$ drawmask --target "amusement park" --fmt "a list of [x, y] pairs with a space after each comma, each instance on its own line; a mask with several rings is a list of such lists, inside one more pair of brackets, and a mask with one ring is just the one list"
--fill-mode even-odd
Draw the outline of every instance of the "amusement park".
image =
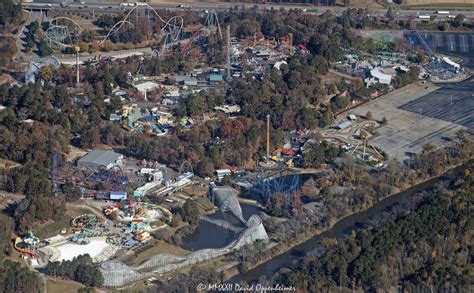
[[[439, 88], [429, 80], [445, 82], [468, 77], [468, 73], [456, 58], [436, 53], [431, 49], [436, 38], [413, 29], [397, 33], [392, 39], [370, 42], [371, 52], [337, 48], [342, 58], [336, 62], [312, 52], [325, 49], [318, 38], [304, 38], [303, 10], [290, 11], [288, 15], [299, 20], [270, 30], [264, 24], [253, 30], [251, 21], [237, 28], [229, 26], [232, 8], [226, 14], [210, 9], [194, 9], [184, 6], [173, 9], [156, 9], [148, 3], [135, 4], [93, 10], [82, 4], [76, 9], [31, 9], [28, 21], [38, 23], [35, 41], [53, 52], [46, 57], [36, 51], [18, 54], [18, 59], [29, 59], [23, 83], [39, 88], [45, 84], [64, 96], [49, 105], [48, 119], [67, 120], [58, 131], [69, 130], [65, 148], [51, 147], [45, 161], [51, 185], [51, 197], [63, 200], [65, 212], [62, 218], [31, 225], [12, 240], [13, 249], [32, 267], [41, 272], [55, 265], [72, 262], [87, 254], [103, 279], [103, 289], [119, 290], [156, 282], [170, 282], [178, 273], [191, 271], [200, 264], [219, 271], [246, 272], [245, 259], [255, 254], [265, 255], [278, 254], [297, 234], [329, 227], [337, 217], [380, 199], [388, 187], [380, 186], [369, 199], [366, 190], [358, 185], [362, 177], [378, 176], [389, 163], [402, 162], [412, 151], [421, 151], [424, 145], [439, 137], [434, 130], [410, 131], [419, 124], [434, 125], [422, 117], [422, 113], [400, 114], [403, 109], [416, 113], [418, 105], [414, 100]], [[418, 61], [408, 52], [386, 52], [394, 42], [401, 42], [414, 52], [423, 49], [424, 62]], [[27, 111], [17, 111], [23, 127], [32, 133], [42, 116], [30, 120]], [[445, 126], [450, 136], [462, 127]], [[52, 84], [51, 79], [64, 78], [64, 84]], [[341, 28], [338, 38], [350, 31], [338, 24]], [[78, 121], [84, 117], [90, 120], [69, 122], [68, 114]], [[273, 10], [267, 15], [270, 19], [278, 14]], [[95, 78], [103, 73], [103, 80], [95, 82]], [[25, 26], [25, 35], [34, 25]]]

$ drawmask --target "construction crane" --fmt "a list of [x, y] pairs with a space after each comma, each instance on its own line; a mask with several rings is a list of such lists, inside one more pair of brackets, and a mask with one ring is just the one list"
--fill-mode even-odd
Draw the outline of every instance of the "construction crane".
[[412, 46], [413, 45], [415, 44], [415, 39], [414, 41], [413, 37], [416, 37], [423, 48], [428, 54], [430, 58], [433, 56], [433, 52], [430, 47], [425, 40], [418, 31], [419, 30], [413, 29], [414, 30], [410, 30], [408, 34], [408, 38]]

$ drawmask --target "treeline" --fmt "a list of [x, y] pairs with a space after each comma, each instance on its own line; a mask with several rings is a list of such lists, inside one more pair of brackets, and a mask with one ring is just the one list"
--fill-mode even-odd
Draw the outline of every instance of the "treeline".
[[0, 263], [4, 262], [4, 257], [11, 254], [12, 249], [12, 242], [13, 224], [10, 218], [6, 215], [2, 213], [0, 213]]
[[[307, 180], [303, 185], [300, 194], [293, 194], [289, 203], [282, 194], [275, 194], [267, 203], [268, 211], [274, 215], [288, 217], [284, 221], [271, 218], [264, 218], [265, 227], [275, 241], [286, 243], [294, 243], [295, 235], [308, 236], [318, 230], [328, 228], [338, 220], [347, 214], [367, 209], [379, 200], [424, 181], [433, 176], [438, 176], [450, 168], [471, 159], [474, 154], [474, 142], [464, 133], [458, 133], [459, 141], [444, 149], [435, 150], [428, 148], [414, 158], [403, 163], [393, 160], [387, 161], [384, 169], [368, 169], [365, 164], [355, 159], [343, 156], [327, 163], [332, 168], [321, 177]], [[300, 200], [300, 195], [308, 197], [315, 205], [315, 213], [305, 209]], [[258, 255], [260, 260], [273, 252]]]
[[10, 37], [0, 37], [0, 64], [1, 70], [7, 69], [10, 65], [16, 52], [16, 48], [15, 39]]
[[11, 0], [1, 0], [0, 3], [0, 28], [4, 29], [10, 26], [16, 25], [20, 23], [21, 21], [22, 11], [21, 6], [20, 4], [16, 4]]
[[465, 177], [456, 179], [448, 184], [448, 189], [440, 187], [427, 193], [426, 199], [416, 210], [405, 214], [395, 221], [389, 222], [376, 229], [354, 233], [346, 240], [333, 245], [327, 245], [322, 255], [305, 257], [295, 270], [282, 273], [276, 280], [280, 283], [312, 292], [332, 290], [339, 288], [347, 288], [374, 292], [380, 290], [387, 291], [400, 286], [407, 291], [446, 291], [469, 292], [472, 284], [472, 253], [469, 237], [474, 231], [470, 223], [473, 211], [473, 177], [468, 169]]
[[29, 293], [33, 293], [40, 292], [39, 288], [41, 283], [38, 275], [19, 263], [10, 260], [6, 260], [2, 263], [0, 263], [0, 292], [5, 293], [14, 293], [18, 292]]
[[408, 72], [404, 72], [396, 76], [396, 77], [394, 81], [394, 86], [395, 88], [399, 88], [414, 82], [418, 80], [420, 71], [418, 67], [416, 66], [411, 66]]
[[[118, 142], [122, 141], [125, 148], [126, 155], [143, 159], [160, 161], [178, 169], [183, 160], [188, 160], [193, 166], [194, 171], [200, 176], [211, 176], [215, 169], [220, 168], [226, 165], [240, 166], [253, 163], [264, 155], [261, 144], [264, 134], [263, 122], [255, 119], [240, 117], [236, 119], [213, 120], [200, 125], [196, 125], [185, 131], [179, 125], [174, 133], [168, 136], [157, 139], [139, 134], [127, 134], [117, 131], [113, 139], [110, 135], [117, 126], [110, 126], [104, 129], [104, 135], [111, 138], [110, 142]], [[281, 140], [281, 135], [277, 130], [273, 130], [272, 144]]]
[[97, 266], [92, 261], [91, 257], [87, 254], [85, 255], [81, 255], [77, 257], [70, 261], [54, 262], [49, 262], [45, 268], [45, 274], [56, 277], [62, 277], [74, 280], [83, 284], [90, 287], [100, 287], [103, 282], [103, 278], [101, 273]]
[[64, 197], [56, 197], [52, 192], [51, 184], [46, 170], [41, 171], [31, 166], [27, 165], [26, 167], [13, 169], [7, 176], [6, 180], [5, 189], [10, 192], [21, 193], [26, 196], [19, 203], [15, 205], [10, 213], [15, 222], [16, 231], [19, 233], [26, 233], [30, 229], [32, 224], [38, 221], [59, 220], [66, 210], [65, 205], [66, 203]]

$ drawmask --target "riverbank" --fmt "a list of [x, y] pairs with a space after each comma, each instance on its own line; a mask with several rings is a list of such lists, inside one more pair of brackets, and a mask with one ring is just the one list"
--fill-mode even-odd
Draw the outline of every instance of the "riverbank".
[[[327, 228], [317, 228], [309, 230], [305, 233], [301, 234], [293, 241], [280, 244], [272, 248], [272, 252], [269, 256], [264, 258], [256, 263], [249, 266], [247, 273], [282, 255], [299, 246], [307, 244], [313, 239], [315, 244], [317, 239], [321, 234], [326, 233], [334, 228], [338, 224], [343, 222], [350, 217], [366, 212], [374, 208], [380, 203], [402, 195], [407, 193], [420, 191], [427, 188], [425, 185], [444, 176], [458, 172], [471, 167], [474, 163], [474, 160], [471, 159], [466, 162], [453, 166], [451, 166], [442, 171], [440, 175], [418, 180], [417, 182], [399, 192], [394, 192], [378, 201], [369, 207], [348, 213], [343, 216], [331, 221]], [[237, 268], [238, 264], [224, 271], [225, 280], [228, 281], [232, 278], [240, 274]], [[259, 276], [253, 274], [254, 279], [258, 279]]]

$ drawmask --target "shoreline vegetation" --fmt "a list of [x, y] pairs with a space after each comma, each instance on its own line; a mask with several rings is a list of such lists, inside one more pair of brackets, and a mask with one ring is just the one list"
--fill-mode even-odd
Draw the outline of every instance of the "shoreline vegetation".
[[[283, 242], [269, 248], [269, 249], [274, 251], [271, 255], [260, 260], [254, 264], [248, 266], [246, 270], [249, 271], [267, 262], [276, 257], [289, 251], [295, 247], [325, 232], [330, 230], [339, 222], [352, 215], [366, 211], [372, 208], [376, 203], [394, 196], [400, 193], [408, 191], [410, 189], [423, 184], [431, 180], [442, 177], [460, 167], [465, 165], [467, 169], [474, 163], [472, 159], [469, 159], [458, 164], [447, 167], [438, 175], [430, 176], [426, 178], [418, 180], [417, 182], [398, 191], [392, 193], [387, 196], [381, 198], [370, 206], [359, 210], [350, 212], [330, 222], [329, 226], [324, 228], [315, 228], [305, 233], [300, 234], [294, 238], [296, 240], [289, 242]], [[224, 274], [224, 280], [227, 281], [240, 273], [238, 269], [238, 263], [231, 267], [227, 267], [223, 272]]]

